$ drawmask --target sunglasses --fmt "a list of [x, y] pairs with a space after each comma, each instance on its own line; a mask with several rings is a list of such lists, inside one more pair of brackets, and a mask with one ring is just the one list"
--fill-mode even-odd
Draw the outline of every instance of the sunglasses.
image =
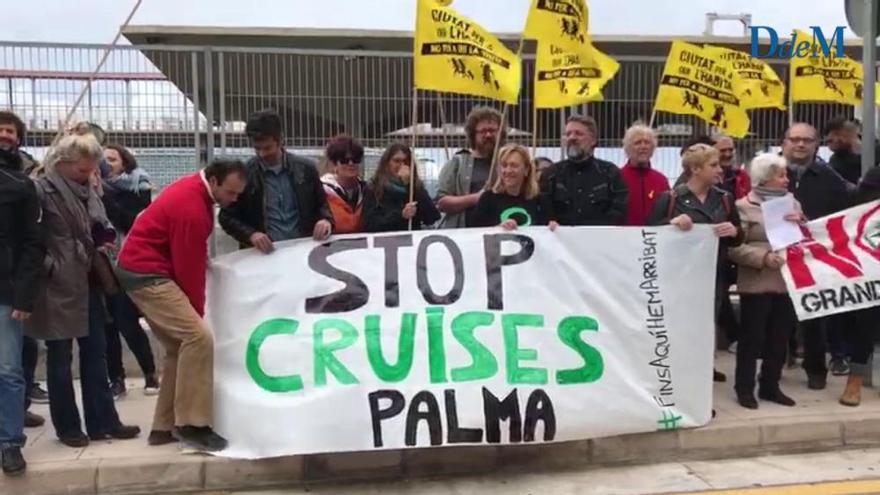
[[357, 165], [361, 163], [362, 159], [360, 158], [345, 157], [345, 158], [339, 160], [338, 159], [336, 163], [340, 164]]

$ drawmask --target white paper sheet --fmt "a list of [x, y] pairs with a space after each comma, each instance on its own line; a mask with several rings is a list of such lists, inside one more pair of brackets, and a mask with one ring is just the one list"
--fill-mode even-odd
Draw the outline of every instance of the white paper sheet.
[[779, 250], [800, 242], [804, 238], [803, 234], [797, 224], [785, 220], [785, 216], [795, 212], [794, 197], [790, 194], [785, 196], [765, 201], [761, 205], [767, 236], [773, 250]]

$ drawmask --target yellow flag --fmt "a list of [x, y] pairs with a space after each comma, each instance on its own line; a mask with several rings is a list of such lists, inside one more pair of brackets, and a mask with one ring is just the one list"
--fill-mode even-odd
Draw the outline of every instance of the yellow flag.
[[785, 110], [785, 88], [783, 83], [771, 66], [762, 60], [752, 57], [747, 53], [718, 46], [705, 45], [704, 49], [717, 61], [723, 61], [729, 63], [740, 80], [738, 97], [741, 101], [741, 106], [746, 109], [766, 108], [773, 107]]
[[825, 57], [813, 39], [813, 36], [802, 31], [796, 29], [796, 39], [793, 44], [795, 51], [804, 40], [809, 43], [808, 53], [801, 52], [802, 57], [795, 53], [790, 62], [792, 101], [821, 101], [857, 105], [861, 103], [863, 90], [863, 69], [861, 63], [846, 57], [835, 57], [833, 50], [830, 57]]
[[479, 96], [500, 100], [512, 104], [517, 104], [521, 83], [521, 60], [499, 40], [476, 23], [449, 7], [444, 7], [440, 3], [451, 3], [446, 0], [418, 0], [414, 53], [414, 72], [415, 86], [421, 89]]
[[655, 109], [678, 114], [695, 115], [733, 137], [744, 137], [748, 132], [750, 122], [746, 110], [741, 107], [740, 100], [737, 96], [737, 79], [729, 64], [717, 62], [714, 57], [702, 47], [678, 41], [674, 41], [666, 63], [658, 92]]
[[534, 103], [536, 108], [562, 108], [602, 99], [602, 90], [606, 83], [613, 78], [619, 69], [618, 62], [593, 47], [587, 32], [588, 22], [588, 9], [584, 0], [532, 0], [524, 35], [537, 40], [537, 48]]
[[588, 34], [588, 9], [584, 0], [532, 0], [526, 24], [524, 37], [541, 41], [555, 40], [557, 45], [575, 49], [590, 41]]
[[603, 88], [615, 75], [619, 69], [619, 63], [589, 44], [584, 45], [577, 49], [571, 50], [555, 44], [555, 42], [541, 40], [538, 44], [535, 79], [534, 104], [536, 108], [561, 108], [593, 101], [601, 101]]

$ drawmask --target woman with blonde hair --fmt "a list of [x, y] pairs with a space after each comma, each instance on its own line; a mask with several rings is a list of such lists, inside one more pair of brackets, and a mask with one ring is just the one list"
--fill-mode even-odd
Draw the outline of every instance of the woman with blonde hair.
[[[738, 266], [738, 287], [742, 316], [742, 325], [737, 348], [735, 390], [739, 404], [744, 408], [757, 409], [758, 405], [754, 395], [757, 358], [762, 358], [758, 398], [787, 406], [794, 406], [795, 402], [781, 391], [779, 383], [786, 358], [788, 340], [796, 327], [797, 319], [781, 273], [784, 262], [783, 254], [773, 251], [767, 237], [761, 205], [764, 201], [789, 195], [786, 160], [779, 155], [767, 153], [755, 157], [749, 167], [752, 189], [746, 196], [735, 202], [744, 233], [744, 243], [730, 250], [730, 257]], [[796, 210], [787, 217], [791, 222], [803, 219], [799, 203], [795, 202]]]
[[[683, 231], [689, 231], [694, 224], [709, 224], [713, 226], [714, 233], [720, 239], [717, 266], [715, 308], [716, 320], [724, 289], [722, 271], [728, 262], [727, 249], [742, 243], [742, 232], [740, 228], [740, 219], [731, 195], [718, 187], [723, 173], [719, 159], [719, 152], [710, 145], [699, 143], [689, 147], [682, 153], [682, 163], [687, 173], [688, 178], [686, 182], [663, 194], [657, 202], [649, 222], [650, 225], [673, 225]], [[713, 377], [716, 382], [726, 382], [726, 376], [715, 370]]]
[[513, 230], [520, 226], [547, 225], [554, 229], [558, 226], [551, 211], [550, 202], [541, 194], [538, 184], [536, 167], [525, 147], [518, 144], [509, 144], [500, 149], [497, 163], [498, 169], [495, 180], [482, 194], [474, 209], [472, 224], [468, 227], [481, 227], [500, 226], [507, 230]]
[[[47, 341], [47, 380], [50, 396], [50, 415], [57, 437], [66, 445], [79, 448], [88, 445], [90, 440], [129, 439], [141, 433], [139, 427], [123, 425], [118, 416], [110, 389], [107, 369], [103, 298], [106, 278], [100, 277], [99, 250], [111, 249], [116, 237], [101, 201], [91, 183], [95, 181], [103, 150], [87, 125], [75, 126], [51, 148], [45, 160], [45, 175], [35, 182], [40, 195], [47, 250], [44, 266], [47, 270], [47, 283], [27, 324], [29, 336]], [[74, 339], [78, 345], [81, 384], [87, 436], [82, 432], [82, 424], [74, 393], [71, 366]]]

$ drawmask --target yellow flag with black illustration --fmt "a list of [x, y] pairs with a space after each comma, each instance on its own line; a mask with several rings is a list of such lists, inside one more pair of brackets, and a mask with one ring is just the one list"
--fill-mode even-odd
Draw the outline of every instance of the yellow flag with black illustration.
[[704, 49], [717, 60], [728, 63], [740, 80], [738, 97], [741, 101], [741, 106], [746, 109], [769, 108], [777, 108], [785, 111], [785, 86], [773, 68], [763, 60], [753, 57], [747, 53], [723, 47], [704, 45]]
[[541, 41], [556, 40], [558, 46], [563, 46], [567, 48], [576, 48], [590, 42], [588, 32], [589, 14], [585, 0], [532, 0], [524, 33], [524, 37]]
[[478, 24], [462, 15], [447, 5], [452, 2], [446, 0], [418, 0], [415, 38], [414, 43], [414, 79], [416, 88], [421, 89], [485, 97], [513, 104], [517, 103], [521, 86], [521, 60], [498, 39]]
[[730, 136], [745, 137], [749, 130], [750, 120], [737, 95], [739, 91], [738, 80], [732, 68], [726, 63], [717, 61], [711, 53], [699, 46], [675, 40], [672, 45], [661, 80], [654, 109], [673, 113], [697, 116]]
[[588, 21], [588, 9], [584, 0], [532, 0], [524, 34], [528, 38], [533, 38], [538, 41], [535, 73], [534, 106], [538, 108], [562, 108], [593, 101], [601, 101], [603, 87], [619, 72], [619, 63], [593, 46], [587, 33]]
[[796, 30], [796, 39], [792, 46], [796, 48], [805, 41], [809, 43], [809, 51], [803, 56], [792, 56], [790, 64], [790, 69], [792, 101], [812, 101], [833, 102], [856, 105], [861, 104], [863, 91], [863, 69], [862, 64], [846, 56], [836, 57], [833, 48], [829, 57], [825, 57], [813, 36], [802, 31]]

